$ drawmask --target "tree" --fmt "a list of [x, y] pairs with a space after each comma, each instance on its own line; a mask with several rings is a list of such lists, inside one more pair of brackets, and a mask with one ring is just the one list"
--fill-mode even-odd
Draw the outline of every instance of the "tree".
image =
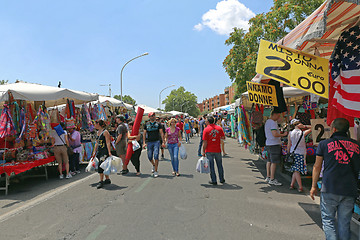
[[[128, 95], [124, 95], [123, 98], [123, 102], [133, 105], [136, 105], [136, 100], [135, 100], [130, 96]], [[115, 95], [114, 98], [120, 100], [121, 100], [121, 96], [119, 95]]]
[[180, 87], [177, 89], [172, 90], [170, 94], [164, 99], [162, 103], [165, 104], [165, 111], [172, 111], [172, 110], [189, 113], [192, 116], [196, 117], [200, 114], [200, 110], [197, 106], [197, 99], [196, 95], [188, 91], [187, 90], [186, 92], [184, 87]]
[[246, 82], [252, 79], [256, 74], [255, 70], [259, 45], [261, 39], [277, 42], [303, 21], [308, 16], [322, 4], [324, 0], [274, 0], [274, 4], [271, 8], [269, 12], [255, 15], [256, 16], [249, 20], [250, 27], [248, 32], [246, 32], [242, 29], [235, 28], [228, 39], [225, 42], [226, 45], [233, 45], [223, 63], [223, 67], [233, 82], [234, 80], [238, 87], [237, 90], [237, 94], [240, 94], [246, 91]]
[[7, 84], [9, 80], [0, 80], [0, 85], [2, 85]]

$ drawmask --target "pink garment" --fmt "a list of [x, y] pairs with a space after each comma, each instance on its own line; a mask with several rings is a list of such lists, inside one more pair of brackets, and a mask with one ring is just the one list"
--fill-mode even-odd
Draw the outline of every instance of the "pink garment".
[[168, 134], [168, 144], [174, 144], [179, 142], [179, 136], [178, 138], [179, 134], [180, 128], [176, 127], [174, 132], [172, 134], [171, 129], [170, 127], [166, 129], [166, 133]]
[[[71, 135], [71, 138], [75, 140], [73, 141], [71, 141], [70, 137], [69, 140], [70, 145], [73, 149], [74, 153], [80, 153], [81, 151], [81, 137], [80, 132], [79, 132], [75, 130]], [[74, 148], [75, 147], [77, 148]]]

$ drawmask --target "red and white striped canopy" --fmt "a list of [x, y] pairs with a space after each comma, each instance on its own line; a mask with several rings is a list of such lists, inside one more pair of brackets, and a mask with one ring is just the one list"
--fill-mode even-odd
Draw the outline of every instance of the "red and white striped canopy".
[[[336, 43], [341, 33], [346, 30], [357, 24], [360, 24], [360, 0], [327, 0], [316, 10], [282, 39], [278, 43], [278, 44], [312, 54], [316, 55], [320, 54], [320, 56], [329, 59], [332, 53]], [[269, 78], [259, 74], [258, 74], [251, 80], [257, 82], [258, 82]]]

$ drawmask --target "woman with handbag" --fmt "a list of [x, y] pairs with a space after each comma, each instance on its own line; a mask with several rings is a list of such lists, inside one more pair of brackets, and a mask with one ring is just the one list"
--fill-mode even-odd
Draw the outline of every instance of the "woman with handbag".
[[173, 169], [172, 175], [175, 176], [180, 176], [179, 171], [179, 157], [178, 159], [179, 152], [179, 148], [181, 145], [182, 138], [181, 137], [181, 133], [180, 129], [176, 126], [176, 122], [175, 118], [173, 118], [169, 121], [170, 123], [170, 127], [166, 129], [165, 134], [165, 142], [167, 143], [167, 147], [169, 151], [171, 159], [171, 161]]
[[189, 122], [189, 120], [190, 119], [186, 118], [184, 123], [183, 130], [185, 133], [185, 137], [186, 143], [190, 143], [190, 136], [191, 130], [191, 126]]
[[292, 119], [290, 123], [294, 129], [289, 133], [288, 138], [288, 144], [287, 149], [289, 154], [288, 158], [294, 158], [289, 161], [292, 161], [291, 172], [293, 172], [291, 184], [290, 189], [294, 189], [295, 180], [298, 184], [298, 192], [303, 192], [303, 188], [300, 174], [304, 175], [307, 174], [307, 170], [305, 158], [306, 158], [306, 148], [305, 137], [311, 132], [311, 128], [304, 130], [310, 126], [303, 125], [298, 119]]
[[138, 176], [141, 174], [140, 169], [140, 159], [142, 148], [142, 135], [139, 130], [139, 134], [135, 136], [131, 136], [131, 132], [133, 128], [134, 122], [135, 121], [132, 121], [128, 123], [129, 128], [128, 133], [127, 140], [128, 138], [128, 143], [132, 143], [135, 139], [138, 142], [139, 146], [139, 148], [134, 151], [130, 159], [135, 168], [137, 173], [135, 174]]

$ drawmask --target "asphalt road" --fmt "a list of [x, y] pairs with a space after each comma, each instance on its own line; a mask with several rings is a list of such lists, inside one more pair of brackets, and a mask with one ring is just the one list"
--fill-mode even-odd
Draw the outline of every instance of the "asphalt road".
[[95, 185], [98, 181], [97, 174], [83, 173], [69, 180], [58, 180], [54, 169], [50, 170], [50, 178], [47, 182], [43, 178], [35, 179], [20, 179], [20, 183], [12, 183], [8, 197], [0, 191], [0, 239], [13, 240], [24, 239], [28, 240], [53, 239], [148, 239], [275, 239], [279, 240], [312, 239], [324, 239], [318, 205], [306, 195], [289, 190], [285, 179], [278, 178], [286, 184], [280, 187], [270, 186], [264, 182], [265, 163], [240, 146], [232, 139], [227, 139], [226, 146], [229, 157], [223, 159], [226, 183], [215, 186], [208, 185], [209, 175], [197, 173], [195, 167], [197, 160], [197, 148], [199, 140], [196, 136], [190, 144], [186, 144], [189, 159], [180, 161], [180, 177], [172, 177], [168, 151], [165, 150], [165, 160], [160, 162], [159, 178], [151, 178], [151, 166], [146, 157], [146, 151], [141, 155], [141, 177], [135, 176], [133, 166], [129, 166], [130, 172], [127, 176], [111, 175], [112, 184], [103, 189], [96, 189]]

